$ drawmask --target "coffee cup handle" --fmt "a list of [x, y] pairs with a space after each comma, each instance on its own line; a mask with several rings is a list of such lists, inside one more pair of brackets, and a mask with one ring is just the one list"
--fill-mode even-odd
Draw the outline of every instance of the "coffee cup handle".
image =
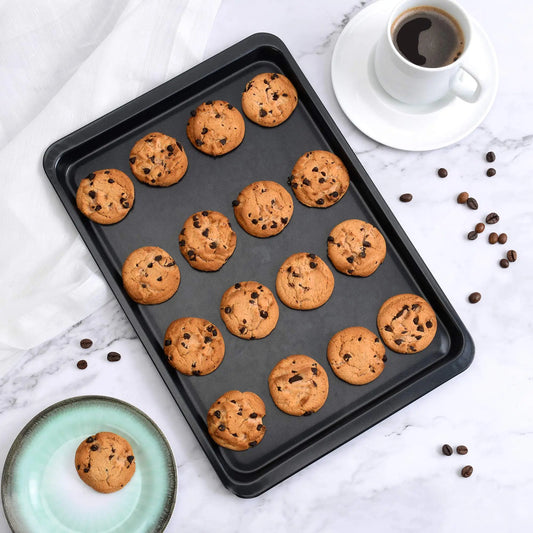
[[461, 66], [457, 71], [451, 81], [450, 89], [455, 95], [469, 103], [473, 103], [477, 102], [481, 95], [482, 91], [482, 85], [479, 80], [479, 76], [475, 75], [471, 70], [463, 66]]

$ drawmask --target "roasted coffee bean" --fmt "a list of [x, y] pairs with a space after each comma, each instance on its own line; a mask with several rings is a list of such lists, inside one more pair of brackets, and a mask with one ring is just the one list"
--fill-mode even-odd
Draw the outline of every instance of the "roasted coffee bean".
[[91, 339], [85, 338], [80, 341], [80, 345], [83, 349], [87, 349], [91, 347], [93, 345], [93, 341]]
[[509, 262], [507, 259], [504, 258], [500, 260], [500, 263], [499, 263], [502, 268], [508, 268], [510, 263]]
[[505, 244], [507, 242], [507, 238], [508, 238], [506, 233], [503, 233], [499, 235], [498, 239], [498, 243], [503, 244]]
[[448, 176], [448, 173], [446, 169], [444, 168], [439, 168], [438, 171], [438, 176], [442, 178], [444, 178]]
[[470, 303], [474, 304], [479, 302], [481, 299], [481, 294], [478, 292], [474, 292], [470, 294], [468, 298]]
[[498, 222], [499, 221], [499, 217], [497, 213], [493, 212], [492, 212], [487, 215], [486, 220], [485, 220], [487, 224], [494, 224]]
[[447, 456], [451, 456], [453, 454], [453, 450], [451, 446], [447, 444], [446, 444], [442, 446], [442, 453]]
[[117, 362], [121, 359], [121, 355], [117, 352], [116, 352], [112, 351], [114, 352], [109, 352], [107, 355], [107, 360], [110, 362]]
[[491, 167], [486, 171], [486, 175], [489, 177], [494, 177], [492, 176], [496, 175], [496, 171], [495, 169]]
[[462, 192], [458, 195], [457, 200], [458, 204], [462, 204], [466, 203], [469, 197], [469, 194], [466, 192]]
[[459, 455], [465, 455], [468, 453], [468, 449], [467, 447], [463, 445], [460, 445], [456, 447], [456, 450]]
[[399, 198], [400, 201], [405, 202], [409, 202], [411, 201], [413, 197], [412, 194], [408, 193], [403, 193]]
[[85, 360], [80, 360], [79, 362], [78, 360], [77, 367], [78, 369], [82, 369], [82, 370], [87, 368], [87, 361]]
[[478, 203], [475, 198], [471, 197], [469, 197], [466, 202], [468, 207], [471, 209], [476, 210], [478, 209]]
[[477, 239], [478, 235], [478, 233], [474, 230], [468, 233], [467, 237], [469, 240], [473, 240]]
[[486, 161], [490, 163], [494, 162], [496, 158], [495, 154], [493, 151], [489, 151], [486, 155]]
[[481, 222], [480, 222], [476, 224], [475, 229], [475, 230], [478, 234], [483, 232], [485, 229], [485, 224]]
[[498, 234], [494, 232], [491, 232], [488, 237], [488, 242], [491, 244], [495, 244], [498, 240]]
[[461, 469], [461, 476], [467, 478], [471, 476], [473, 472], [473, 467], [469, 465], [466, 466]]
[[514, 250], [509, 250], [507, 253], [507, 259], [511, 262], [515, 262], [517, 259], [517, 252]]

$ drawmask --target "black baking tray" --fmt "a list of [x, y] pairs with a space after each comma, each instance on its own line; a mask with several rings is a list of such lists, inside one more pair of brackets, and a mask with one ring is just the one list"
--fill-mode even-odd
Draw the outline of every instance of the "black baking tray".
[[[44, 156], [44, 170], [212, 465], [226, 487], [241, 497], [255, 497], [464, 370], [473, 360], [474, 344], [467, 330], [282, 41], [272, 34], [255, 34], [49, 146]], [[295, 311], [281, 304], [278, 326], [266, 339], [248, 341], [230, 335], [219, 316], [219, 302], [224, 291], [237, 281], [256, 280], [275, 291], [276, 271], [288, 255], [301, 251], [317, 254], [327, 261], [327, 235], [336, 224], [348, 218], [365, 219], [380, 229], [388, 243], [386, 261], [368, 279], [341, 275], [331, 266], [336, 281], [333, 295], [325, 305], [313, 311]], [[437, 314], [438, 331], [430, 347], [415, 355], [401, 355], [387, 350], [388, 361], [380, 378], [364, 386], [352, 386], [335, 377], [326, 359], [327, 342], [335, 332], [350, 326], [364, 326], [376, 333], [376, 315], [382, 303], [393, 294], [415, 292], [428, 300]], [[279, 235], [266, 239], [254, 238], [243, 231], [235, 220], [231, 203], [243, 187], [258, 179], [276, 180], [290, 190], [287, 179], [296, 160], [306, 151], [325, 149], [339, 155], [350, 172], [351, 186], [342, 201], [327, 209], [307, 208], [295, 200], [293, 219]], [[190, 167], [181, 182], [168, 188], [152, 188], [134, 179], [136, 196], [133, 209], [122, 222], [107, 227], [93, 223], [78, 212], [74, 198], [80, 180], [96, 169], [117, 168], [131, 175], [127, 156], [136, 140], [153, 130], [167, 133], [185, 145]], [[253, 76], [263, 72], [281, 72], [293, 82], [299, 94], [299, 104], [289, 120], [274, 128], [263, 128], [247, 120], [244, 142], [234, 151], [215, 159], [196, 150], [186, 138], [186, 124], [191, 110], [206, 100], [223, 99], [240, 108], [242, 90]], [[161, 345], [169, 322], [184, 316], [202, 316], [218, 326], [226, 342], [226, 358], [216, 371], [206, 376], [183, 376], [169, 367]], [[329, 397], [322, 409], [308, 417], [295, 417], [279, 411], [269, 395], [267, 379], [271, 369], [282, 358], [292, 354], [306, 354], [318, 360], [326, 370], [330, 383]], [[206, 426], [207, 409], [221, 394], [232, 389], [255, 391], [266, 403], [266, 436], [258, 446], [240, 453], [219, 447], [209, 438]], [[228, 263], [217, 273], [203, 273], [190, 268], [178, 250], [178, 234], [186, 218], [195, 211], [217, 210], [229, 217], [237, 234], [237, 249]], [[154, 306], [140, 306], [129, 299], [122, 287], [121, 265], [131, 251], [143, 245], [157, 245], [168, 251], [179, 264], [182, 276], [181, 288], [168, 302]]]

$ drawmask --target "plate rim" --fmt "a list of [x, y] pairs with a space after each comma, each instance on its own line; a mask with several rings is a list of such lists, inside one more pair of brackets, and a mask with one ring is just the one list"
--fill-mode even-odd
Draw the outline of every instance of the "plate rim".
[[168, 505], [168, 512], [159, 517], [156, 527], [153, 531], [164, 531], [174, 511], [178, 486], [178, 477], [175, 459], [169, 442], [159, 426], [144, 412], [135, 406], [123, 400], [103, 395], [84, 395], [66, 398], [46, 407], [31, 418], [19, 432], [10, 447], [4, 463], [0, 485], [1, 498], [4, 513], [7, 522], [12, 531], [16, 533], [18, 524], [14, 523], [6, 502], [7, 488], [12, 480], [14, 466], [24, 446], [24, 441], [31, 432], [36, 430], [36, 425], [55, 411], [75, 404], [91, 402], [104, 402], [113, 405], [120, 405], [137, 416], [143, 419], [155, 430], [155, 434], [160, 438], [165, 448], [168, 452], [171, 468], [169, 479], [169, 492], [170, 496], [165, 503], [165, 509]]

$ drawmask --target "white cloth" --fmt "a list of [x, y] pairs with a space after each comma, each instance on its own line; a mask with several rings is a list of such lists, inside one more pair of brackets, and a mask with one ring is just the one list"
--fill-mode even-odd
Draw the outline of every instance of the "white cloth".
[[43, 171], [42, 160], [45, 149], [56, 140], [200, 62], [221, 0], [84, 0], [14, 1], [0, 0], [0, 215], [0, 378], [16, 361], [17, 355], [54, 337], [98, 308], [111, 298], [112, 294]]

